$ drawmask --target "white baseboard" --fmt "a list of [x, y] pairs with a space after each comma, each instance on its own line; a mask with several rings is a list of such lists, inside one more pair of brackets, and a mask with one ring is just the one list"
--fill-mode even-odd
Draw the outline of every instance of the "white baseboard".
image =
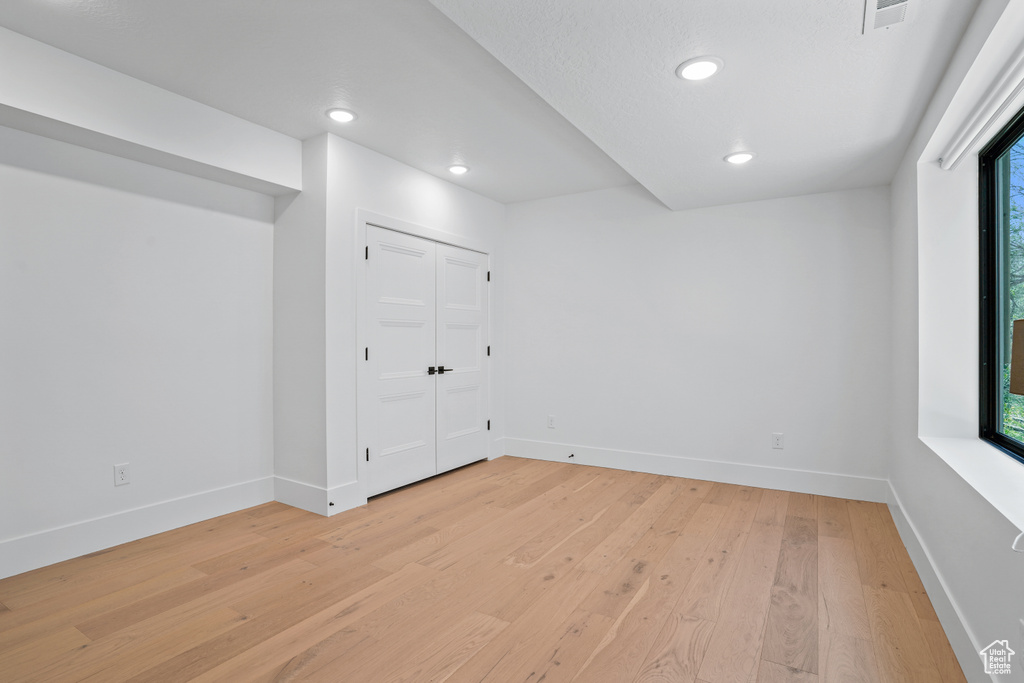
[[[505, 454], [519, 457], [581, 464], [758, 487], [876, 502], [886, 502], [890, 488], [887, 480], [832, 473], [797, 470], [658, 454], [615, 450], [539, 441], [504, 438]], [[575, 456], [570, 460], [566, 457], [571, 453]]]
[[367, 498], [359, 482], [351, 482], [329, 489], [277, 476], [274, 482], [274, 500], [295, 507], [325, 516], [329, 516], [366, 504]]
[[275, 501], [311, 512], [326, 516], [328, 512], [327, 490], [324, 488], [296, 481], [282, 477], [274, 476], [273, 497]]
[[173, 529], [272, 501], [274, 484], [272, 476], [206, 491], [34, 533], [0, 542], [0, 578], [4, 578]]
[[[991, 678], [980, 673], [980, 663], [979, 652], [985, 644], [979, 643], [966, 626], [966, 622], [959, 608], [951, 598], [944, 580], [938, 572], [926, 547], [922, 542], [913, 523], [905, 514], [898, 493], [889, 485], [888, 505], [896, 527], [914, 565], [960, 665], [969, 680], [977, 680], [969, 674], [973, 672], [979, 681]], [[991, 680], [996, 681], [997, 677], [992, 675]]]
[[332, 488], [328, 490], [328, 516], [329, 516], [367, 504], [367, 498], [363, 489], [359, 482], [354, 481], [338, 486]]

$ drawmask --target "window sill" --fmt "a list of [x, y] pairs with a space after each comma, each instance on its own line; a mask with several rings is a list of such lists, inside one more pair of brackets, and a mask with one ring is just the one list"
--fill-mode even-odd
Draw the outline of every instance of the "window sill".
[[977, 438], [921, 437], [920, 440], [941, 458], [963, 479], [1014, 525], [1020, 530], [1024, 530], [1024, 466], [995, 447]]

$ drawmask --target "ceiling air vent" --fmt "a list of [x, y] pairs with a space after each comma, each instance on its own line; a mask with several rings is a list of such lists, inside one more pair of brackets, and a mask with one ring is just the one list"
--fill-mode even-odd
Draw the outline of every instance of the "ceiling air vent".
[[864, 34], [870, 26], [874, 30], [889, 27], [904, 22], [907, 16], [908, 0], [866, 0], [863, 29]]

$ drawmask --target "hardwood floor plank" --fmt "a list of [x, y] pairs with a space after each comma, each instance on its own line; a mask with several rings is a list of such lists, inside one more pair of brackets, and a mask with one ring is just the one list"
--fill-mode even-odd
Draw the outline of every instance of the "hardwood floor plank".
[[551, 592], [551, 599], [533, 605], [471, 658], [448, 679], [453, 682], [478, 683], [485, 680], [498, 681], [509, 681], [508, 676], [527, 664], [537, 661], [537, 652], [542, 651], [563, 624], [578, 608], [582, 599], [595, 588], [601, 576], [587, 571], [578, 569], [571, 574], [558, 581], [558, 589]]
[[407, 564], [418, 561], [436, 552], [456, 540], [480, 528], [496, 521], [508, 512], [501, 508], [480, 507], [475, 511], [467, 512], [461, 520], [444, 527], [429, 535], [418, 538], [373, 561], [374, 565], [388, 571], [397, 571]]
[[[0, 579], [0, 596], [13, 596], [2, 600], [11, 610], [50, 597], [63, 590], [68, 594], [78, 595], [82, 584], [87, 580], [98, 581], [102, 590], [102, 579], [107, 577], [114, 566], [121, 570], [143, 566], [158, 566], [163, 562], [184, 560], [187, 565], [197, 558], [208, 556], [211, 549], [218, 549], [223, 552], [264, 540], [249, 529], [255, 522], [242, 511], [137, 540], [11, 577]], [[13, 597], [40, 592], [49, 592], [40, 598], [13, 599]], [[297, 511], [282, 505], [282, 509]]]
[[[551, 523], [551, 504], [562, 492], [549, 490], [531, 501], [516, 508], [492, 524], [485, 525], [420, 560], [421, 564], [443, 570], [459, 564], [473, 564], [490, 561], [493, 554], [499, 553], [505, 558], [511, 548], [517, 547], [534, 536], [539, 529], [547, 528]], [[643, 492], [635, 487], [634, 499]], [[632, 499], [627, 505], [634, 506]]]
[[938, 683], [941, 679], [931, 654], [928, 643], [917, 617], [909, 596], [904, 592], [864, 585], [864, 593], [872, 634], [872, 642], [882, 683]]
[[765, 490], [757, 512], [754, 519], [754, 523], [770, 525], [784, 526], [789, 504], [790, 492], [771, 490]]
[[163, 574], [124, 588], [118, 591], [76, 604], [70, 604], [63, 598], [33, 604], [23, 609], [0, 614], [0, 653], [27, 641], [66, 625], [79, 623], [123, 607], [150, 595], [183, 585], [204, 577], [203, 573], [191, 567], [179, 567]]
[[919, 619], [920, 624], [934, 662], [939, 672], [941, 679], [941, 683], [966, 683], [966, 679], [962, 669], [952, 650], [945, 633], [937, 620]]
[[[761, 640], [755, 659], [758, 663], [754, 670], [750, 672], [746, 680], [746, 683], [756, 683], [759, 675], [760, 666], [761, 666], [764, 641], [764, 632], [762, 632], [760, 642]], [[767, 623], [766, 621], [765, 627], [767, 627]]]
[[[511, 566], [532, 567], [563, 545], [572, 537], [580, 533], [599, 520], [610, 507], [608, 499], [616, 500], [627, 494], [634, 486], [630, 478], [608, 478], [610, 485], [606, 487], [595, 486], [587, 495], [576, 501], [576, 505], [567, 514], [555, 515], [559, 522], [540, 531], [510, 554], [504, 561]], [[557, 502], [552, 505], [554, 511], [563, 510], [565, 506], [560, 506]]]
[[364, 534], [356, 538], [340, 540], [307, 555], [305, 560], [322, 567], [343, 568], [352, 565], [354, 558], [358, 557], [358, 561], [363, 564], [373, 563], [399, 549], [437, 534], [439, 529], [424, 523], [412, 525], [404, 525], [389, 531], [378, 530], [371, 534]]
[[648, 530], [619, 562], [610, 570], [605, 579], [583, 603], [584, 610], [616, 618], [621, 613], [643, 583], [648, 579], [686, 525], [707, 494], [707, 488], [681, 479], [678, 493], [662, 514], [653, 522]]
[[747, 538], [747, 532], [736, 528], [720, 526], [709, 543], [699, 564], [684, 590], [677, 605], [677, 611], [683, 615], [709, 621], [717, 621], [722, 601], [731, 583], [736, 564]]
[[817, 675], [805, 671], [766, 660], [762, 660], [759, 665], [757, 683], [818, 683], [819, 679]]
[[789, 516], [785, 525], [777, 572], [771, 591], [771, 606], [766, 627], [762, 659], [816, 674], [818, 670], [818, 626], [817, 621], [818, 595], [817, 558], [818, 550], [816, 521], [808, 518]]
[[256, 648], [247, 649], [195, 678], [195, 683], [214, 683], [264, 675], [289, 669], [297, 676], [300, 672], [299, 661], [308, 669], [313, 659], [331, 649], [323, 645], [327, 641], [336, 641], [335, 635], [402, 594], [435, 577], [438, 572], [416, 564], [408, 564], [393, 574], [337, 602], [269, 638]]
[[694, 680], [701, 665], [712, 635], [714, 624], [708, 621], [684, 615], [675, 610], [652, 643], [648, 657], [633, 680], [645, 683], [686, 683]]
[[496, 683], [515, 680], [555, 683], [571, 681], [589, 655], [603, 637], [613, 622], [611, 618], [577, 609], [549, 635], [545, 635], [536, 655], [532, 657], [522, 657], [522, 663], [511, 673], [507, 673], [502, 664], [509, 660], [504, 659], [485, 679]]
[[246, 618], [230, 608], [222, 608], [212, 611], [207, 611], [185, 623], [180, 623], [146, 638], [132, 638], [129, 634], [108, 637], [97, 642], [82, 651], [84, 656], [65, 661], [60, 668], [47, 674], [46, 679], [53, 680], [73, 676], [75, 680], [85, 683], [107, 683], [111, 681], [127, 680], [149, 667], [152, 661], [163, 661], [209, 639], [231, 631], [245, 622]]
[[728, 510], [722, 522], [722, 526], [733, 528], [745, 531], [749, 529], [758, 513], [764, 490], [750, 487], [737, 487], [732, 503], [728, 506]]
[[818, 539], [818, 615], [819, 629], [844, 634], [858, 639], [869, 640], [871, 636], [853, 541], [843, 537], [823, 537]]
[[724, 598], [712, 636], [697, 676], [711, 683], [731, 683], [747, 680], [756, 668], [771, 602], [772, 588], [780, 561], [783, 533], [787, 527], [753, 524], [737, 564], [735, 576]]
[[[582, 558], [590, 553], [601, 543], [605, 541], [630, 514], [638, 508], [655, 489], [647, 489], [647, 483], [639, 482], [636, 487], [612, 503], [607, 510], [596, 523], [567, 538], [564, 544], [528, 572], [523, 572], [518, 580], [501, 589], [496, 589], [481, 610], [500, 618], [510, 621], [515, 619], [554, 585], [553, 581], [570, 572], [577, 566]], [[713, 520], [716, 527], [721, 518], [721, 507], [717, 512], [700, 518]], [[715, 527], [711, 527], [710, 533], [714, 532]], [[701, 531], [708, 531], [701, 526]]]
[[811, 520], [817, 520], [817, 510], [818, 506], [817, 497], [811, 494], [797, 493], [790, 493], [789, 498], [789, 505], [787, 511], [787, 517], [798, 517]]
[[839, 538], [853, 540], [853, 536], [850, 526], [850, 521], [846, 501], [842, 499], [822, 496], [817, 496], [818, 531], [819, 537]]
[[651, 577], [656, 565], [666, 553], [674, 541], [675, 537], [661, 533], [652, 528], [644, 535], [622, 560], [607, 573], [595, 589], [582, 603], [582, 607], [589, 612], [600, 614], [614, 618], [622, 612], [642, 585]]
[[493, 505], [508, 509], [513, 509], [546, 493], [563, 484], [576, 473], [571, 465], [558, 464], [549, 474], [541, 478], [518, 485], [509, 485], [495, 494]]
[[890, 534], [880, 513], [881, 504], [856, 501], [846, 501], [857, 555], [860, 577], [864, 585], [874, 588], [887, 588], [906, 593], [907, 591], [901, 568], [892, 547]]
[[92, 641], [74, 627], [68, 626], [42, 635], [37, 638], [13, 648], [0, 652], [0, 671], [15, 680], [29, 680], [33, 678], [40, 680], [40, 673], [57, 664], [74, 652], [88, 646]]
[[[119, 590], [162, 573], [162, 565], [166, 561], [162, 550], [156, 558], [134, 548], [126, 548], [120, 552], [109, 556], [101, 563], [94, 562], [94, 558], [87, 558], [89, 564], [85, 569], [72, 565], [66, 565], [66, 571], [35, 587], [2, 596], [4, 603], [13, 611], [47, 600], [65, 600], [93, 599]], [[265, 538], [253, 533], [204, 539], [200, 542], [181, 545], [175, 560], [190, 565], [196, 558], [205, 557], [216, 550], [223, 552], [263, 542]], [[117, 566], [117, 571], [110, 571], [113, 566]]]
[[[490, 586], [476, 578], [482, 575], [472, 572], [456, 574], [446, 571], [434, 579], [417, 586], [392, 600], [387, 604], [360, 619], [353, 627], [386, 645], [396, 639], [414, 642], [419, 638], [430, 639], [439, 631], [458, 619], [481, 602]], [[486, 576], [494, 576], [489, 571]]]
[[81, 630], [92, 638], [98, 639], [183, 605], [188, 605], [201, 601], [210, 608], [223, 606], [238, 596], [246, 594], [263, 586], [272, 584], [283, 577], [294, 577], [305, 573], [314, 567], [303, 560], [293, 560], [282, 565], [276, 565], [258, 573], [243, 570], [200, 578], [147, 596], [94, 617], [75, 623]]
[[245, 680], [255, 683], [283, 683], [287, 681], [301, 681], [305, 682], [320, 681], [334, 682], [346, 679], [347, 665], [346, 660], [350, 653], [374, 649], [378, 644], [374, 639], [353, 629], [342, 629], [316, 643], [305, 651], [290, 659], [282, 665], [256, 675], [245, 674]]
[[270, 567], [285, 563], [297, 557], [301, 557], [308, 552], [312, 552], [328, 546], [328, 542], [319, 539], [300, 536], [293, 539], [289, 537], [278, 541], [268, 540], [263, 543], [255, 544], [202, 561], [191, 566], [207, 575], [238, 571], [246, 571], [253, 568]]
[[508, 623], [489, 616], [474, 612], [431, 642], [428, 649], [418, 653], [412, 659], [417, 664], [386, 680], [397, 682], [415, 683], [447, 680], [452, 674], [506, 627]]
[[[616, 618], [614, 623], [586, 663], [579, 676], [579, 680], [616, 682], [632, 680], [644, 665], [654, 644], [655, 627], [672, 620], [675, 624], [681, 617], [675, 614], [676, 604], [703, 555], [725, 511], [720, 505], [701, 505], [694, 513], [633, 599]], [[667, 647], [671, 641], [666, 640], [666, 662], [652, 662], [652, 669], [672, 669], [677, 654], [674, 647]]]
[[872, 645], [870, 640], [852, 637], [834, 629], [829, 631], [823, 630], [819, 633], [819, 645], [820, 649], [819, 660], [820, 671], [819, 676], [821, 683], [879, 683], [877, 666]]
[[740, 487], [730, 484], [715, 482], [712, 486], [711, 490], [706, 498], [705, 502], [727, 506], [731, 504], [736, 493]]
[[305, 619], [319, 611], [328, 600], [343, 598], [387, 574], [381, 570], [368, 565], [360, 576], [353, 576], [348, 572], [333, 569], [315, 568], [295, 580], [289, 581], [290, 588], [282, 592], [278, 586], [272, 586], [230, 604], [246, 617], [246, 621], [228, 632], [207, 640], [169, 659], [158, 663], [131, 679], [135, 681], [164, 681], [177, 677], [190, 680], [249, 649], [257, 646], [279, 632]]
[[525, 542], [535, 534], [538, 528], [547, 528], [551, 521], [551, 514], [548, 507], [542, 504], [509, 511], [499, 519], [480, 527], [436, 550], [417, 562], [439, 570], [445, 570], [457, 565], [475, 564], [492, 561], [500, 561], [508, 554], [509, 546], [515, 547]]
[[682, 492], [686, 485], [679, 482], [666, 481], [625, 520], [600, 544], [581, 561], [580, 567], [598, 574], [606, 574], [621, 561], [623, 557], [647, 532], [659, 517], [663, 514]]
[[[553, 502], [551, 506], [553, 510], [560, 512], [571, 512], [579, 509], [583, 505], [597, 499], [606, 503], [609, 496], [615, 498], [631, 488], [639, 480], [638, 473], [600, 468], [588, 468], [581, 468], [581, 473], [566, 483], [565, 487], [570, 489], [569, 493], [562, 498]], [[619, 494], [611, 492], [617, 489]]]
[[883, 508], [880, 512], [883, 522], [889, 533], [890, 546], [895, 557], [905, 585], [919, 619], [924, 620], [938, 621], [938, 617], [927, 595], [926, 590], [915, 568], [907, 550], [892, 519], [891, 514], [887, 508]]

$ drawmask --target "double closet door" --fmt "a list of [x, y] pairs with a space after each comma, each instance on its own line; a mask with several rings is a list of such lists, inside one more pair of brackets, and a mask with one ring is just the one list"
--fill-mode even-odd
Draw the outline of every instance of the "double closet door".
[[487, 457], [487, 365], [487, 255], [367, 224], [366, 275], [366, 329], [360, 402], [361, 441], [365, 444], [364, 468], [367, 495], [374, 495]]

